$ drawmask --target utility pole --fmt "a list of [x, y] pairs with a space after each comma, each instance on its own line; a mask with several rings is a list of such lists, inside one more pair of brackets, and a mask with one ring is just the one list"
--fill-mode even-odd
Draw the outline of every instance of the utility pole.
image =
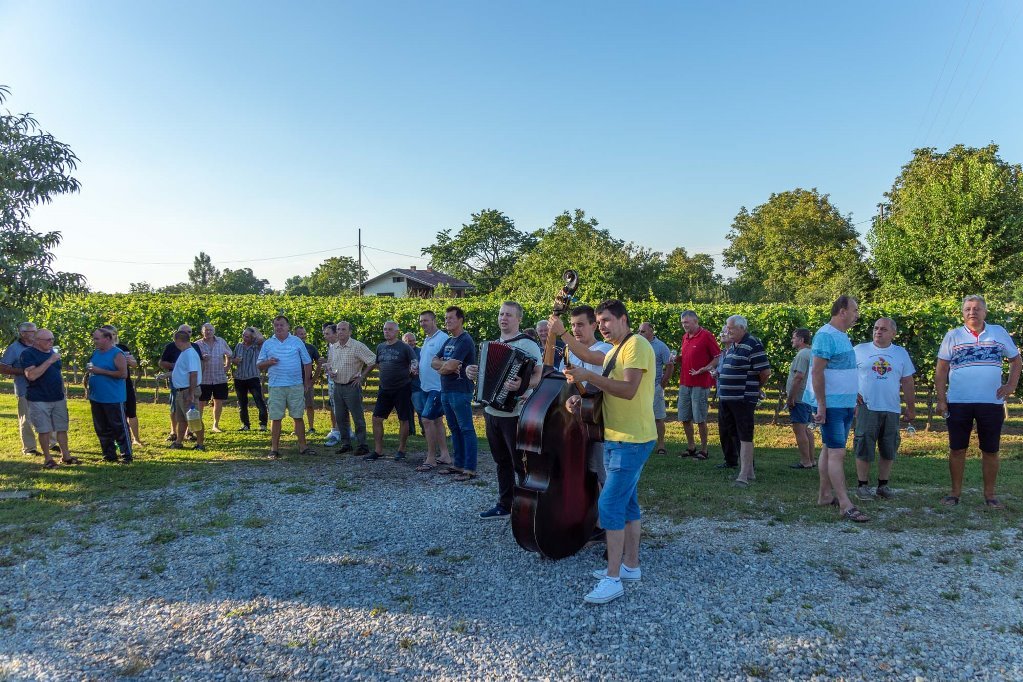
[[361, 274], [362, 272], [362, 260], [361, 233], [361, 228], [358, 228], [358, 265], [359, 267], [358, 271], [360, 275], [358, 289], [360, 298], [363, 294], [363, 283]]

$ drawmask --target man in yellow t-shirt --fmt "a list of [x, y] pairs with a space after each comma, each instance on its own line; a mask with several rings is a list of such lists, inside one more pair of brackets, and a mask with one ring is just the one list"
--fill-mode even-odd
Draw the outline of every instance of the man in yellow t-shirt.
[[[586, 382], [604, 392], [603, 411], [605, 436], [604, 456], [607, 478], [598, 501], [600, 524], [607, 532], [608, 569], [593, 572], [599, 583], [585, 598], [588, 603], [607, 603], [625, 594], [622, 582], [638, 582], [641, 578], [638, 556], [641, 530], [638, 500], [638, 484], [644, 465], [656, 442], [657, 434], [653, 410], [655, 359], [651, 344], [640, 335], [631, 333], [626, 307], [619, 300], [606, 300], [597, 307], [596, 314], [601, 335], [615, 347], [605, 355], [604, 368], [614, 363], [608, 377], [577, 366], [564, 371], [569, 382]], [[570, 412], [578, 411], [581, 399], [574, 395], [565, 405]]]

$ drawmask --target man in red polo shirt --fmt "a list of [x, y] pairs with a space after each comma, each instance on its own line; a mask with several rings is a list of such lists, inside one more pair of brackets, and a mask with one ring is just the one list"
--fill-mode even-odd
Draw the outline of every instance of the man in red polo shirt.
[[[708, 432], [707, 423], [709, 392], [715, 381], [711, 371], [717, 364], [721, 351], [713, 334], [700, 326], [698, 315], [693, 310], [685, 310], [680, 316], [682, 326], [685, 331], [679, 356], [680, 380], [678, 403], [678, 418], [683, 424], [687, 440], [687, 449], [682, 457], [694, 457], [699, 460], [706, 460], [708, 456], [707, 449]], [[699, 426], [700, 450], [698, 453], [694, 446], [694, 422]]]

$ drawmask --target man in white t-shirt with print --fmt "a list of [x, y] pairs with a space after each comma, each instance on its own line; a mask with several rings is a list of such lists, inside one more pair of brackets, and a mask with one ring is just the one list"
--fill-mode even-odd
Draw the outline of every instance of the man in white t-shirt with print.
[[[510, 515], [517, 475], [520, 481], [525, 480], [525, 471], [522, 459], [517, 453], [516, 442], [518, 422], [523, 404], [529, 393], [527, 392], [518, 400], [511, 412], [500, 411], [489, 405], [484, 409], [487, 440], [497, 468], [499, 495], [498, 503], [492, 508], [479, 514], [480, 518], [486, 520], [506, 518]], [[540, 383], [543, 367], [543, 360], [538, 344], [520, 332], [523, 310], [519, 303], [507, 300], [500, 307], [498, 317], [500, 336], [499, 340], [524, 352], [536, 362], [529, 380], [529, 389]], [[517, 376], [506, 380], [504, 387], [512, 393], [519, 391], [523, 379]], [[466, 376], [475, 382], [479, 373], [479, 364], [466, 366]]]
[[[965, 297], [962, 306], [964, 325], [946, 333], [938, 352], [934, 386], [937, 397], [937, 411], [946, 417], [950, 449], [949, 462], [952, 492], [941, 500], [945, 505], [959, 504], [964, 473], [966, 453], [975, 422], [981, 451], [985, 506], [1001, 510], [1004, 506], [995, 496], [995, 487], [999, 466], [1000, 435], [1004, 419], [1004, 399], [1015, 392], [1023, 365], [1018, 348], [1004, 327], [986, 323], [987, 308], [985, 300], [979, 294]], [[1009, 360], [1010, 373], [1007, 383], [1002, 383], [1003, 358]]]
[[[571, 366], [583, 368], [602, 375], [604, 356], [614, 348], [610, 343], [596, 339], [597, 322], [594, 308], [588, 305], [581, 305], [571, 310], [570, 318], [571, 333], [566, 331], [560, 319], [552, 317], [549, 321], [552, 331], [566, 343], [565, 357]], [[596, 474], [602, 487], [606, 480], [606, 472], [603, 459], [603, 442], [592, 441], [587, 458], [588, 469]]]
[[[898, 327], [892, 318], [879, 318], [873, 326], [872, 341], [855, 346], [858, 376], [859, 395], [854, 427], [854, 448], [858, 482], [856, 497], [866, 500], [876, 497], [869, 485], [870, 468], [875, 456], [875, 451], [879, 451], [877, 497], [888, 499], [894, 497], [889, 486], [890, 474], [900, 443], [900, 419], [910, 424], [915, 418], [915, 368], [905, 348], [892, 343]], [[900, 391], [906, 405], [905, 415], [901, 411]]]

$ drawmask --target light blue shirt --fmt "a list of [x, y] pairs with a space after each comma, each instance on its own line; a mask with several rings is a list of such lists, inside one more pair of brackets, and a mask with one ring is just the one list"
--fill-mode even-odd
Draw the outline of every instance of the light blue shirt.
[[283, 342], [274, 335], [264, 341], [256, 363], [262, 363], [272, 358], [276, 358], [278, 363], [269, 367], [268, 372], [268, 385], [272, 387], [283, 387], [304, 384], [303, 366], [312, 362], [304, 342], [297, 337], [290, 334]]
[[[855, 408], [857, 403], [857, 395], [859, 387], [856, 355], [848, 335], [829, 323], [821, 327], [814, 336], [811, 351], [814, 358], [821, 358], [829, 361], [824, 373], [825, 381], [826, 408]], [[804, 393], [803, 401], [815, 408], [818, 406], [814, 393], [811, 376]]]
[[441, 391], [441, 380], [438, 371], [431, 366], [432, 361], [442, 349], [449, 336], [445, 331], [438, 329], [433, 335], [425, 339], [420, 350], [419, 368], [420, 390], [424, 392]]

